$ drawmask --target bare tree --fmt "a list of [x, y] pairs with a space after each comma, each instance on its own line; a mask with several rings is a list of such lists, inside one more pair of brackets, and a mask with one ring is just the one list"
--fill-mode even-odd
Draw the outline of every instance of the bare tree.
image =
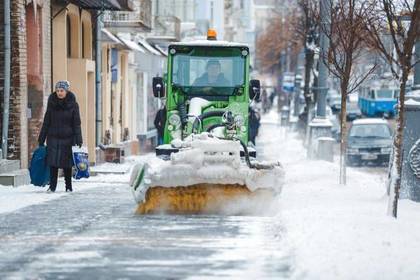
[[280, 56], [289, 49], [290, 53], [290, 57], [297, 57], [301, 46], [298, 36], [294, 31], [294, 27], [296, 24], [298, 15], [296, 9], [291, 9], [287, 15], [278, 15], [277, 17], [273, 18], [265, 32], [258, 37], [256, 49], [257, 49], [257, 57], [261, 64], [261, 68], [262, 72], [274, 72], [280, 68]]
[[[370, 45], [377, 50], [390, 66], [393, 76], [399, 81], [400, 89], [397, 111], [398, 115], [396, 132], [394, 138], [394, 146], [390, 174], [391, 179], [390, 183], [391, 190], [389, 200], [388, 214], [396, 218], [397, 216], [398, 202], [401, 184], [401, 178], [403, 157], [402, 153], [403, 135], [405, 116], [405, 100], [406, 86], [409, 74], [413, 68], [417, 61], [413, 61], [413, 47], [419, 35], [420, 7], [420, 0], [415, 0], [411, 1], [407, 0], [398, 1], [390, 0], [379, 0], [378, 6], [376, 12], [376, 17], [370, 19], [367, 25], [367, 29], [369, 33], [367, 39]], [[391, 39], [392, 49], [389, 48], [387, 42]], [[409, 18], [409, 23], [405, 20]]]
[[366, 34], [365, 27], [365, 20], [372, 16], [375, 5], [372, 1], [354, 0], [337, 0], [332, 4], [330, 24], [321, 22], [320, 27], [321, 31], [324, 32], [329, 40], [329, 48], [326, 56], [322, 58], [332, 74], [338, 78], [340, 83], [341, 97], [341, 112], [340, 117], [341, 129], [340, 152], [340, 184], [346, 184], [346, 160], [347, 138], [347, 124], [346, 120], [347, 108], [347, 99], [348, 95], [354, 92], [374, 71], [377, 64], [371, 65], [367, 71], [360, 71], [357, 67], [367, 55], [367, 46], [364, 40]]

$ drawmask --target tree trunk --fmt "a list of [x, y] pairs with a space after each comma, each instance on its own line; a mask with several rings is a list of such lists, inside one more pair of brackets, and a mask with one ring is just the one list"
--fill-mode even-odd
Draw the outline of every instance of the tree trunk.
[[394, 147], [393, 164], [391, 169], [390, 167], [391, 189], [390, 195], [389, 197], [388, 214], [394, 216], [392, 217], [397, 218], [398, 202], [400, 192], [401, 184], [401, 178], [403, 158], [402, 150], [403, 142], [403, 137], [405, 118], [405, 90], [408, 77], [408, 71], [404, 69], [400, 83], [400, 91], [398, 109], [398, 113], [397, 126], [396, 133], [394, 139]]
[[341, 102], [340, 125], [341, 129], [340, 134], [340, 174], [339, 183], [342, 185], [346, 185], [347, 181], [346, 170], [346, 161], [347, 139], [347, 120], [346, 116], [347, 106], [347, 93], [348, 83], [342, 81], [341, 86]]
[[305, 109], [305, 113], [307, 114], [309, 109], [310, 109], [310, 105], [312, 101], [311, 98], [310, 90], [311, 72], [313, 67], [314, 61], [314, 52], [311, 50], [306, 49], [305, 54], [305, 70], [304, 91], [304, 96], [306, 105]]

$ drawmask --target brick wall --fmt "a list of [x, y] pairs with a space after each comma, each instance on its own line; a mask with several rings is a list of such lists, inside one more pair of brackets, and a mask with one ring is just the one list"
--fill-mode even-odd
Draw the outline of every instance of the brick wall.
[[[23, 167], [25, 167], [27, 162], [27, 128], [26, 113], [27, 101], [26, 54], [25, 10], [25, 0], [13, 0], [11, 3], [11, 43], [12, 47], [11, 68], [11, 82], [10, 105], [9, 137], [8, 140], [8, 158], [13, 159], [20, 159]], [[0, 72], [1, 91], [2, 95], [1, 100], [3, 100], [4, 72], [2, 68]], [[1, 50], [0, 55], [1, 57], [0, 62], [3, 66], [4, 58], [4, 48], [0, 47]], [[4, 31], [2, 26], [1, 33], [2, 35], [0, 44], [4, 47]], [[0, 0], [0, 6], [3, 7], [4, 2]], [[3, 9], [0, 16], [3, 20]]]
[[[51, 91], [51, 39], [50, 0], [44, 0], [41, 8], [37, 8], [37, 19], [34, 19], [33, 6], [31, 5], [27, 7], [26, 13], [27, 25], [27, 39], [28, 61], [31, 58], [37, 58], [29, 61], [28, 74], [28, 106], [31, 112], [31, 116], [28, 120], [28, 158], [30, 159], [33, 152], [38, 145], [38, 137], [42, 126], [43, 118], [46, 108], [48, 97]], [[38, 34], [35, 38], [30, 35], [34, 33]]]
[[[26, 0], [13, 0], [11, 3], [11, 36], [12, 52], [10, 114], [9, 125], [8, 154], [8, 158], [21, 160], [21, 164], [22, 168], [26, 168], [31, 154], [37, 145], [37, 140], [42, 123], [43, 115], [45, 111], [47, 99], [51, 89], [51, 28], [50, 0], [37, 1], [42, 5], [37, 11], [37, 15], [42, 27], [40, 31], [42, 35], [40, 46], [41, 50], [40, 60], [38, 64], [40, 65], [40, 75], [34, 76], [31, 70], [28, 73], [28, 51], [34, 51], [27, 41], [26, 25], [27, 17]], [[4, 29], [3, 24], [0, 24], [0, 66], [4, 65]], [[2, 67], [0, 70], [0, 102], [3, 112], [3, 99], [4, 71]], [[0, 18], [3, 23], [3, 9], [4, 1], [0, 0]], [[31, 114], [30, 120], [27, 114], [28, 102], [28, 98], [30, 100]], [[2, 116], [0, 113], [0, 130]]]
[[27, 105], [27, 72], [26, 35], [25, 0], [15, 0], [11, 2], [11, 34], [12, 56], [11, 62], [12, 64], [11, 73], [11, 90], [10, 107], [9, 136], [9, 157], [13, 159], [20, 159], [22, 168], [26, 167], [28, 162], [27, 153], [27, 117], [26, 113]]

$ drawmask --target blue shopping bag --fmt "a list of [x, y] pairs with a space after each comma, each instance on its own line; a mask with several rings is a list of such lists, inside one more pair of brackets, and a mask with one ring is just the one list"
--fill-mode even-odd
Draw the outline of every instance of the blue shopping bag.
[[90, 177], [89, 170], [89, 162], [87, 148], [85, 147], [80, 147], [82, 148], [76, 147], [72, 147], [72, 151], [73, 157], [74, 167], [75, 171], [73, 176], [75, 179], [88, 178]]
[[47, 164], [47, 148], [44, 146], [39, 146], [33, 153], [31, 161], [29, 170], [30, 172], [31, 184], [38, 186], [43, 187], [49, 184], [50, 174], [50, 169], [48, 165]]

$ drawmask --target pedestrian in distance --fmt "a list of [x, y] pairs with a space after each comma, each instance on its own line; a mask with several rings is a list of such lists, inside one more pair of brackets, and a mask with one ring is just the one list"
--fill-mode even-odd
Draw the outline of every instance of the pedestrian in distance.
[[66, 192], [72, 192], [72, 169], [73, 165], [72, 146], [82, 146], [81, 119], [78, 105], [75, 94], [70, 91], [70, 83], [67, 81], [58, 81], [55, 87], [55, 91], [49, 96], [48, 101], [47, 110], [44, 117], [44, 120], [38, 141], [40, 146], [44, 145], [45, 141], [47, 142], [47, 163], [50, 168], [50, 187], [48, 191], [55, 192], [57, 185], [58, 171], [62, 168], [64, 172]]
[[162, 145], [164, 141], [163, 139], [164, 137], [164, 132], [166, 121], [166, 107], [164, 106], [161, 108], [160, 108], [156, 114], [154, 122], [154, 124], [157, 130], [158, 138], [158, 145]]
[[260, 115], [254, 108], [250, 107], [249, 108], [249, 128], [248, 132], [249, 140], [255, 147], [256, 142], [256, 138], [258, 135], [260, 124], [260, 119], [261, 119]]

